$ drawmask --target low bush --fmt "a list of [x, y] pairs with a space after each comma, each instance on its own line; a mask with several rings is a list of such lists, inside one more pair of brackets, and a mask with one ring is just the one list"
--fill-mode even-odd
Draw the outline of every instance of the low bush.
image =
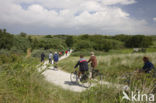
[[34, 59], [31, 58], [27, 59], [24, 58], [19, 61], [15, 63], [11, 63], [11, 64], [0, 67], [0, 103], [50, 103], [49, 101], [50, 97], [49, 95], [50, 93], [48, 85], [49, 85], [44, 79], [42, 75], [37, 71], [36, 66], [38, 62]]

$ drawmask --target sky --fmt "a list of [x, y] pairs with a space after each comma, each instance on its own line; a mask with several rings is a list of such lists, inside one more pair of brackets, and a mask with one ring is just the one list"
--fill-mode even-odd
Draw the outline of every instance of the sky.
[[20, 32], [24, 32], [28, 34], [39, 34], [43, 35], [50, 34], [103, 34], [107, 35], [124, 34], [134, 35], [135, 34], [156, 35], [156, 0], [0, 0], [0, 29], [6, 28], [9, 33], [19, 34]]

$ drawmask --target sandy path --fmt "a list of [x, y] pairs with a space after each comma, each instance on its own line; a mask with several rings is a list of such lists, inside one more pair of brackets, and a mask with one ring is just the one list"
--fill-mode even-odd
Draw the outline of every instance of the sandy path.
[[[84, 87], [80, 85], [72, 83], [70, 79], [70, 73], [65, 72], [61, 70], [55, 70], [53, 66], [50, 66], [49, 68], [42, 73], [45, 77], [45, 79], [51, 83], [52, 83], [63, 88], [67, 90], [70, 90], [76, 92], [81, 92], [87, 89], [87, 88]], [[119, 89], [123, 89], [122, 90], [126, 88], [127, 89], [128, 87], [124, 85], [114, 84], [109, 82], [103, 81], [102, 82], [103, 85], [107, 85], [109, 87], [114, 87], [114, 86]], [[48, 61], [46, 61], [41, 68], [39, 68], [40, 71], [46, 69], [47, 67]], [[70, 53], [66, 56], [67, 55], [62, 56], [59, 60], [65, 59], [65, 58], [69, 57], [71, 53]]]
[[[70, 80], [70, 73], [65, 72], [61, 70], [55, 70], [53, 66], [49, 66], [51, 67], [47, 67], [50, 69], [44, 71], [42, 74], [46, 77], [44, 78], [51, 83], [52, 83], [65, 89], [70, 90], [76, 92], [81, 92], [85, 90], [86, 90], [86, 88], [77, 84], [72, 83]], [[61, 57], [60, 58], [59, 60], [65, 59], [65, 58], [69, 57], [71, 53], [70, 52], [67, 56], [65, 55]], [[45, 66], [49, 63], [48, 62], [47, 60], [42, 67], [42, 71], [44, 68], [45, 70], [47, 66]]]

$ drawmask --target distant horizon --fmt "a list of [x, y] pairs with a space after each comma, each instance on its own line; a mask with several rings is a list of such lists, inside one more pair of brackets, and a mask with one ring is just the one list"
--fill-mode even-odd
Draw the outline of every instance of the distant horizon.
[[[130, 36], [133, 36], [134, 35], [156, 36], [156, 35], [153, 34], [148, 34], [146, 35], [146, 34], [85, 34], [85, 33], [84, 34], [28, 34], [28, 33], [26, 33], [27, 35], [33, 35], [33, 36], [46, 36], [46, 35], [50, 35], [53, 36], [53, 35], [71, 35], [71, 36], [79, 36], [79, 35], [103, 35], [103, 36], [115, 36], [115, 35], [130, 35]], [[10, 33], [14, 35], [20, 35], [20, 33], [17, 34], [14, 34], [14, 33]], [[24, 32], [25, 33], [25, 32]]]

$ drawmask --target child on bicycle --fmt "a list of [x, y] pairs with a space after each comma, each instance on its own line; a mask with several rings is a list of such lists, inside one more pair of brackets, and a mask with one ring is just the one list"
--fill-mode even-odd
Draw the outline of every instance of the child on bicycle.
[[74, 68], [77, 68], [79, 65], [78, 79], [82, 73], [83, 74], [88, 71], [88, 64], [87, 60], [85, 60], [83, 55], [80, 55], [80, 59], [77, 64], [76, 64]]

